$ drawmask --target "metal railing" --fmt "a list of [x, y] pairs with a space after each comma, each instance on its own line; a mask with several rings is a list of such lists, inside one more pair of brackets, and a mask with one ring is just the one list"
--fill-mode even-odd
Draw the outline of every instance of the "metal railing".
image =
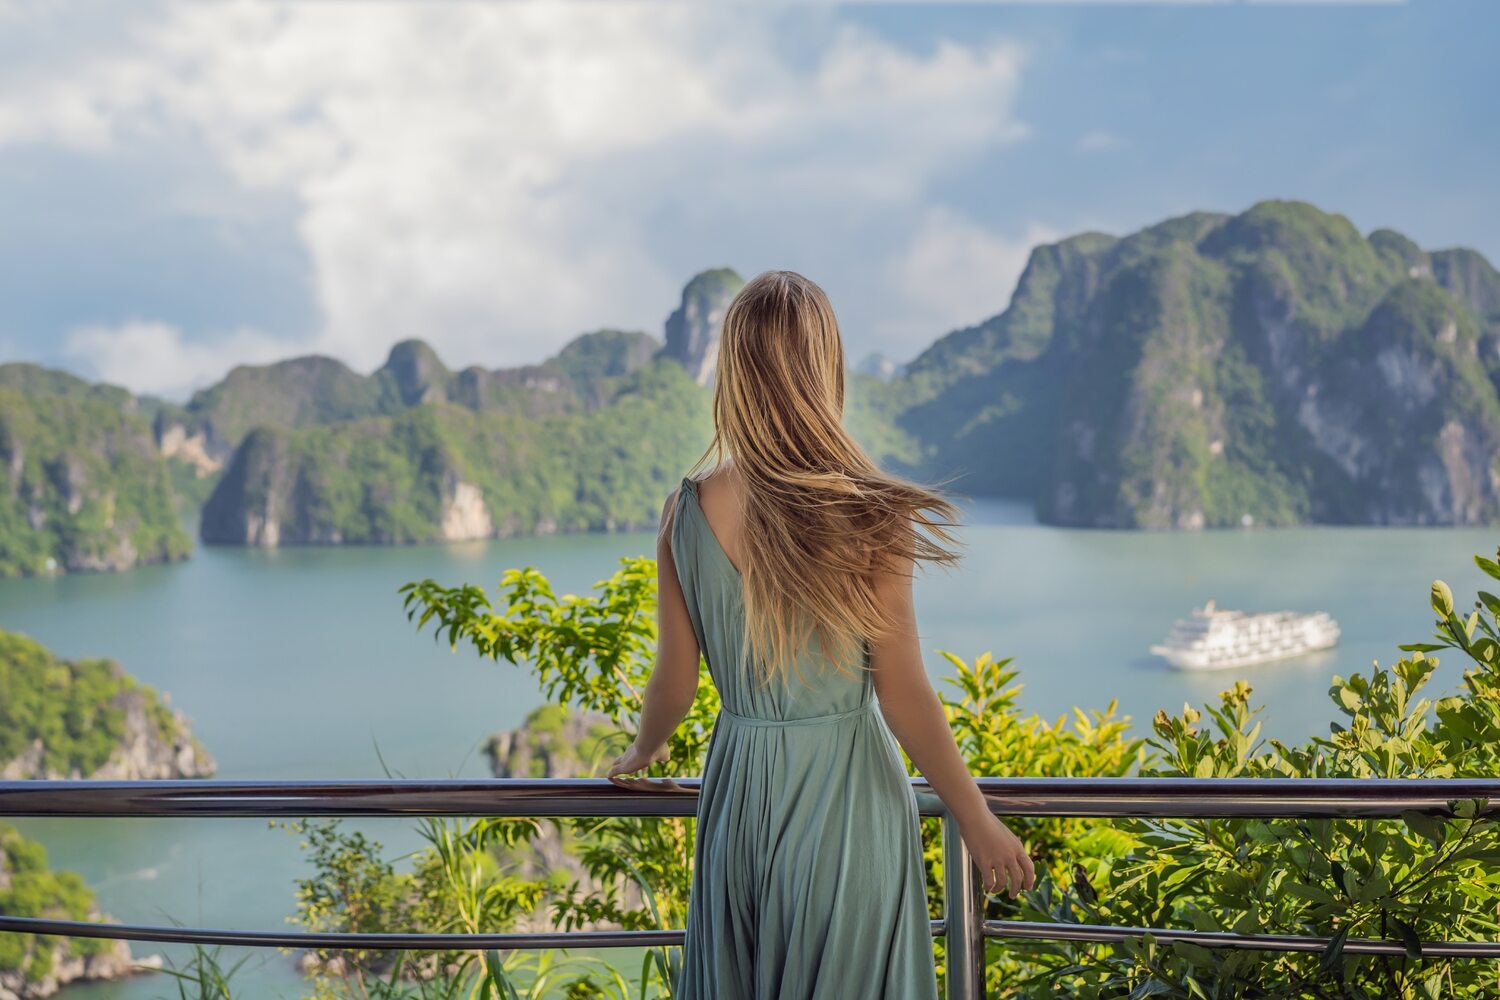
[[[688, 817], [696, 813], [699, 779], [658, 780], [647, 790], [622, 788], [602, 779], [519, 779], [451, 780], [400, 779], [339, 781], [0, 781], [0, 817], [395, 817]], [[1485, 800], [1477, 815], [1500, 817], [1500, 779], [981, 778], [977, 781], [994, 813], [1005, 816], [1122, 818], [1394, 818], [1407, 811], [1452, 818], [1458, 801]], [[1316, 952], [1328, 946], [1328, 938], [1016, 921], [986, 920], [979, 877], [957, 828], [925, 781], [912, 779], [921, 815], [943, 817], [944, 916], [932, 922], [932, 933], [946, 942], [946, 1000], [980, 1000], [984, 991], [984, 941], [989, 938], [1118, 943], [1150, 934], [1163, 943], [1182, 941], [1213, 948]], [[0, 931], [171, 943], [381, 950], [604, 948], [682, 945], [682, 930], [466, 934], [278, 932], [99, 923], [0, 915]], [[1500, 942], [1422, 942], [1424, 957], [1500, 958]], [[1350, 939], [1344, 952], [1405, 955], [1407, 945], [1396, 940]]]

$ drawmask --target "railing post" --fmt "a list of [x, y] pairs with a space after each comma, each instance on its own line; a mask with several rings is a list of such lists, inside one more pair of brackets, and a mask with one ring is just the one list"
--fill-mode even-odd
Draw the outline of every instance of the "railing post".
[[960, 835], [957, 821], [946, 812], [943, 816], [944, 929], [946, 976], [945, 1000], [983, 1000], [985, 988], [984, 945], [982, 930], [984, 899], [974, 861]]

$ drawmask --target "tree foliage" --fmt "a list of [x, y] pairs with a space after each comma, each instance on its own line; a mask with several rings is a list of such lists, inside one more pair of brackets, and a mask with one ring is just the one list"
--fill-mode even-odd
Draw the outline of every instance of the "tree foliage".
[[[1423, 941], [1500, 938], [1500, 841], [1485, 801], [1455, 801], [1448, 816], [1409, 812], [1393, 820], [1016, 818], [1010, 822], [1041, 858], [1037, 888], [1018, 900], [989, 897], [987, 918], [1318, 937], [1327, 942], [1311, 953], [1162, 943], [1151, 935], [1124, 944], [988, 941], [987, 995], [1019, 997], [1353, 1000], [1491, 997], [1495, 994], [1496, 962], [1424, 955]], [[938, 690], [960, 749], [976, 775], [1320, 778], [1493, 776], [1500, 762], [1500, 599], [1481, 591], [1472, 610], [1458, 611], [1450, 589], [1439, 581], [1429, 594], [1437, 625], [1433, 641], [1404, 645], [1398, 663], [1333, 681], [1328, 694], [1343, 716], [1327, 733], [1294, 745], [1263, 737], [1250, 685], [1236, 681], [1212, 704], [1154, 716], [1149, 735], [1135, 736], [1114, 705], [1048, 720], [1021, 712], [1017, 671], [1009, 660], [944, 655], [953, 669]], [[479, 586], [414, 582], [402, 588], [410, 620], [446, 643], [532, 670], [547, 698], [574, 709], [604, 712], [621, 724], [616, 745], [600, 740], [600, 755], [624, 748], [639, 710], [655, 647], [655, 565], [649, 559], [625, 559], [619, 572], [585, 595], [561, 594], [533, 567], [506, 572], [495, 600]], [[503, 861], [465, 858], [475, 850], [498, 859], [526, 839], [526, 821], [504, 821], [515, 836], [481, 846], [472, 833], [454, 836], [442, 862], [420, 861], [409, 882], [429, 899], [428, 926], [463, 926], [465, 889], [443, 872], [470, 871], [468, 886], [509, 885], [506, 907], [485, 917], [492, 931], [519, 917], [533, 900], [556, 926], [681, 927], [685, 921], [694, 823], [689, 819], [547, 819], [577, 836], [588, 879], [526, 888], [503, 882]], [[675, 948], [648, 949], [638, 978], [627, 984], [620, 972], [572, 971], [563, 978], [574, 995], [669, 996], [681, 960]], [[671, 759], [647, 772], [658, 777], [699, 774], [719, 702], [710, 682], [670, 743]], [[1440, 650], [1467, 658], [1461, 691], [1440, 697], [1428, 692]], [[922, 821], [930, 894], [939, 915], [942, 877], [937, 817]], [[1371, 955], [1346, 949], [1350, 939], [1396, 941], [1400, 955]], [[341, 904], [324, 890], [318, 896], [325, 919], [334, 919]], [[322, 862], [319, 878], [333, 878], [348, 865]], [[1500, 580], [1497, 560], [1479, 557], [1480, 569]], [[372, 884], [403, 877], [380, 867]]]

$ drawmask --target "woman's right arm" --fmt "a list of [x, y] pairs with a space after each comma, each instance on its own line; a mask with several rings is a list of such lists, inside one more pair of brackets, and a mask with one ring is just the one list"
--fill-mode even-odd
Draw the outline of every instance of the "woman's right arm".
[[668, 740], [694, 706], [700, 679], [701, 654], [684, 595], [677, 575], [668, 532], [669, 520], [677, 504], [677, 494], [674, 490], [664, 506], [657, 544], [658, 606], [658, 638], [655, 665], [648, 679], [642, 698], [642, 710], [637, 734], [629, 747], [608, 769], [606, 777], [628, 787], [633, 779], [623, 777], [668, 760]]
[[926, 673], [921, 656], [912, 595], [913, 563], [907, 559], [904, 565], [886, 568], [875, 575], [876, 597], [900, 626], [887, 638], [870, 644], [870, 662], [876, 691], [884, 717], [893, 734], [956, 821], [964, 841], [973, 856], [986, 892], [999, 892], [1008, 887], [1012, 897], [1035, 884], [1035, 867], [1019, 839], [991, 812], [958, 749], [942, 705]]

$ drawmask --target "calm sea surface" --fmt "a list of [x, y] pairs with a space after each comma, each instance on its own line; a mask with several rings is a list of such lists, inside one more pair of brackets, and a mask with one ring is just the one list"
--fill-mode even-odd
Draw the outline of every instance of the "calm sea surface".
[[[450, 650], [414, 630], [401, 612], [398, 586], [421, 577], [494, 586], [507, 568], [531, 565], [548, 575], [560, 592], [585, 592], [615, 571], [619, 557], [652, 553], [653, 538], [645, 534], [512, 540], [429, 547], [254, 550], [201, 548], [188, 563], [111, 575], [0, 582], [0, 627], [29, 634], [66, 657], [110, 656], [186, 712], [227, 779], [382, 778], [381, 757], [399, 777], [486, 777], [481, 747], [490, 732], [515, 726], [543, 700], [527, 671]], [[928, 666], [940, 689], [948, 666], [939, 649], [969, 658], [986, 651], [1017, 658], [1026, 708], [1052, 718], [1075, 706], [1102, 708], [1112, 699], [1144, 729], [1155, 710], [1211, 700], [1237, 677], [1247, 677], [1265, 708], [1265, 734], [1292, 740], [1325, 730], [1336, 714], [1326, 695], [1329, 679], [1395, 660], [1397, 643], [1421, 641], [1431, 632], [1426, 593], [1433, 578], [1446, 578], [1465, 607], [1483, 579], [1470, 557], [1494, 552], [1500, 531], [1319, 528], [1176, 535], [1039, 528], [1021, 506], [987, 502], [969, 506], [962, 568], [919, 578], [917, 600]], [[53, 866], [77, 870], [97, 890], [105, 911], [120, 921], [279, 929], [295, 908], [293, 880], [307, 874], [295, 836], [262, 820], [27, 820], [16, 824], [47, 847]], [[1341, 623], [1344, 639], [1338, 650], [1284, 663], [1206, 676], [1171, 671], [1146, 652], [1177, 619], [1210, 596], [1227, 608], [1327, 610]], [[236, 979], [247, 997], [299, 996], [291, 957], [273, 951], [253, 957]], [[78, 987], [65, 994], [78, 999], [176, 997], [170, 978], [152, 975], [125, 983]], [[405, 820], [353, 821], [398, 854], [421, 843]], [[1434, 692], [1449, 692], [1459, 683], [1456, 657], [1441, 667]], [[154, 949], [181, 959], [181, 949]]]

